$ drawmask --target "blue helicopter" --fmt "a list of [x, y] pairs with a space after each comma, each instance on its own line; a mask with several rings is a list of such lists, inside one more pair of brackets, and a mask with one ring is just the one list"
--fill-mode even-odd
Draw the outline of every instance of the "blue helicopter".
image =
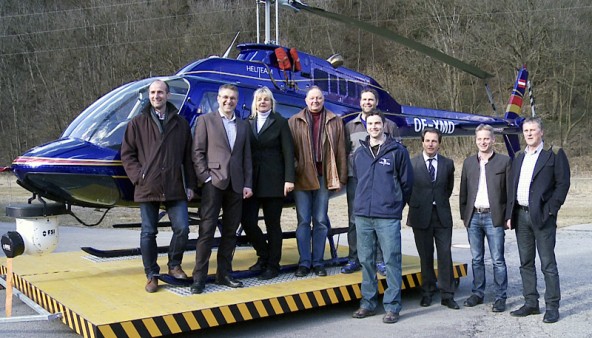
[[[223, 83], [234, 83], [240, 90], [236, 115], [245, 118], [249, 117], [253, 92], [263, 85], [272, 90], [277, 101], [277, 111], [288, 118], [303, 108], [306, 89], [316, 84], [324, 92], [326, 107], [342, 117], [346, 122], [355, 117], [359, 109], [360, 92], [366, 87], [374, 88], [379, 94], [379, 109], [397, 124], [403, 138], [416, 137], [425, 127], [434, 127], [451, 136], [471, 135], [480, 123], [492, 124], [496, 132], [503, 135], [510, 154], [518, 150], [521, 119], [518, 115], [521, 109], [508, 110], [503, 118], [401, 105], [371, 77], [343, 67], [343, 61], [337, 54], [326, 60], [297, 50], [274, 44], [270, 39], [270, 22], [266, 20], [265, 43], [248, 43], [238, 45], [239, 54], [234, 60], [224, 56], [201, 59], [184, 66], [175, 74], [161, 79], [168, 83], [171, 93], [170, 101], [179, 108], [179, 112], [193, 127], [200, 115], [217, 110], [217, 89]], [[157, 78], [149, 78], [126, 84], [108, 93], [85, 109], [67, 128], [59, 139], [33, 148], [14, 160], [10, 169], [16, 175], [18, 184], [37, 196], [72, 206], [110, 209], [119, 206], [133, 206], [133, 187], [123, 168], [120, 157], [121, 141], [128, 122], [148, 104], [148, 85]], [[264, 6], [267, 19], [274, 2], [276, 7], [281, 4], [299, 10], [349, 24], [403, 44], [483, 79], [492, 76], [473, 66], [392, 32], [345, 16], [309, 6], [299, 1], [292, 0], [274, 1], [257, 1]], [[518, 73], [513, 97], [518, 97], [521, 105], [528, 73], [524, 66]]]

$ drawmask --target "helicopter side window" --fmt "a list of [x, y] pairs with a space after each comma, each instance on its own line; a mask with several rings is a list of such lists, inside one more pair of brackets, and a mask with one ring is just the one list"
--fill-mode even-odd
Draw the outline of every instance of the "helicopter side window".
[[358, 98], [358, 91], [356, 90], [357, 88], [355, 83], [350, 81], [347, 81], [347, 94], [349, 97]]
[[320, 88], [322, 92], [327, 92], [329, 89], [328, 80], [328, 76], [327, 72], [318, 69], [314, 69], [314, 84]]
[[204, 92], [203, 94], [197, 110], [198, 115], [205, 114], [213, 111], [217, 111], [219, 106], [217, 100], [217, 92]]
[[348, 95], [347, 88], [347, 81], [344, 79], [340, 79], [339, 84], [339, 94], [344, 95], [342, 96], [346, 96]]
[[331, 74], [330, 76], [329, 74], [330, 84], [330, 92], [333, 93], [337, 94], [338, 92], [338, 84], [339, 80], [337, 76]]

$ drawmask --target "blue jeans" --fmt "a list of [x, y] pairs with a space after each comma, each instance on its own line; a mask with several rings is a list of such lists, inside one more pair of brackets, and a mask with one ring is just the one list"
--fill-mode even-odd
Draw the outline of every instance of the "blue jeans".
[[484, 262], [484, 257], [485, 247], [484, 240], [486, 237], [492, 261], [495, 290], [496, 289], [495, 300], [505, 300], [507, 297], [507, 269], [504, 256], [504, 248], [505, 232], [503, 227], [494, 227], [490, 213], [480, 213], [474, 212], [467, 230], [472, 257], [473, 282], [472, 293], [483, 299], [486, 283], [486, 276]]
[[[141, 218], [142, 222], [141, 227], [140, 246], [145, 273], [148, 278], [152, 277], [159, 274], [160, 268], [157, 262], [157, 255], [158, 257], [156, 236], [158, 232], [157, 224], [159, 220], [160, 202], [142, 202], [140, 205]], [[166, 201], [162, 203], [165, 207], [170, 220], [173, 232], [168, 252], [168, 267], [170, 268], [181, 265], [182, 260], [188, 239], [189, 228], [188, 227], [188, 216], [187, 201], [182, 200], [176, 201]]]
[[[348, 257], [348, 261], [354, 261], [359, 264], [357, 246], [357, 240], [355, 220], [354, 210], [354, 206], [355, 192], [357, 184], [357, 180], [354, 176], [349, 176], [347, 181], [346, 190], [348, 210], [348, 230], [347, 235], [349, 252]], [[383, 258], [382, 251], [379, 246], [377, 246], [376, 255], [376, 262], [383, 262]]]
[[[299, 266], [303, 266], [308, 268], [312, 267], [322, 266], [326, 240], [329, 227], [328, 212], [329, 191], [327, 188], [323, 177], [319, 175], [320, 188], [316, 190], [305, 191], [299, 190], [294, 191], [294, 196], [296, 207], [298, 225], [296, 231], [297, 244], [300, 257], [299, 262]], [[312, 220], [312, 239], [310, 228]], [[312, 255], [311, 252], [311, 238], [312, 240]]]
[[361, 290], [362, 298], [359, 307], [374, 311], [377, 305], [378, 293], [378, 281], [376, 273], [375, 252], [377, 241], [383, 252], [383, 256], [387, 271], [386, 276], [387, 284], [387, 288], [384, 293], [383, 304], [385, 311], [400, 312], [402, 307], [401, 302], [402, 268], [401, 237], [401, 221], [397, 219], [387, 219], [371, 218], [356, 216], [355, 218], [358, 243], [358, 255], [362, 268], [362, 279]]

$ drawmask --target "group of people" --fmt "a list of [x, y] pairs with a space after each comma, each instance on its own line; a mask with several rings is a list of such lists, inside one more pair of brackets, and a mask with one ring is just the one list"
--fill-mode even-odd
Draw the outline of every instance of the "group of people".
[[[239, 93], [235, 85], [222, 85], [218, 91], [218, 111], [203, 115], [197, 121], [193, 138], [188, 124], [168, 101], [169, 89], [165, 81], [156, 80], [149, 87], [150, 105], [129, 123], [122, 145], [121, 156], [124, 167], [135, 188], [134, 200], [140, 204], [142, 222], [141, 251], [147, 281], [145, 291], [157, 292], [159, 268], [157, 261], [156, 239], [159, 207], [166, 207], [173, 230], [168, 257], [168, 274], [176, 278], [188, 278], [180, 265], [188, 236], [187, 202], [192, 199], [197, 187], [201, 187], [200, 224], [191, 292], [197, 294], [204, 292], [210, 257], [219, 215], [223, 210], [217, 259], [216, 283], [236, 288], [244, 284], [232, 276], [232, 257], [236, 242], [236, 231], [241, 223], [259, 258], [249, 270], [259, 272], [259, 279], [270, 279], [279, 276], [282, 248], [281, 215], [285, 196], [293, 192], [297, 216], [296, 235], [299, 259], [295, 277], [328, 275], [324, 265], [325, 243], [329, 229], [328, 204], [330, 193], [346, 188], [349, 224], [348, 236], [349, 252], [348, 261], [340, 271], [346, 274], [362, 270], [361, 303], [353, 318], [364, 318], [375, 314], [378, 301], [378, 273], [386, 276], [387, 286], [383, 299], [385, 323], [397, 323], [401, 309], [402, 258], [400, 234], [403, 208], [408, 205], [407, 225], [412, 227], [421, 265], [421, 306], [430, 306], [435, 293], [440, 292], [442, 305], [452, 309], [460, 309], [454, 298], [455, 286], [451, 253], [452, 219], [450, 200], [454, 185], [454, 161], [439, 154], [443, 134], [438, 129], [426, 128], [421, 133], [422, 152], [412, 158], [401, 142], [397, 126], [377, 110], [379, 95], [372, 89], [362, 90], [360, 104], [361, 112], [345, 126], [341, 118], [325, 107], [323, 91], [315, 86], [309, 87], [305, 99], [306, 107], [286, 121], [276, 110], [276, 102], [271, 91], [265, 86], [254, 91], [250, 120], [243, 120], [235, 114]], [[460, 188], [460, 215], [466, 227], [472, 255], [473, 286], [471, 295], [463, 304], [469, 308], [483, 303], [485, 290], [484, 241], [486, 237], [492, 259], [495, 289], [494, 312], [504, 312], [506, 307], [507, 270], [504, 258], [504, 229], [516, 229], [525, 305], [510, 314], [519, 317], [540, 313], [536, 281], [535, 258], [537, 249], [546, 286], [545, 294], [546, 312], [543, 321], [549, 323], [558, 321], [560, 295], [558, 271], [554, 253], [557, 214], [566, 197], [570, 183], [569, 163], [563, 149], [543, 146], [543, 124], [539, 118], [527, 118], [522, 125], [527, 148], [512, 160], [507, 156], [494, 151], [495, 135], [491, 125], [479, 125], [476, 130], [477, 154], [468, 157], [463, 164]], [[267, 237], [258, 226], [259, 209], [263, 210]], [[436, 250], [438, 274], [434, 272], [434, 245]]]

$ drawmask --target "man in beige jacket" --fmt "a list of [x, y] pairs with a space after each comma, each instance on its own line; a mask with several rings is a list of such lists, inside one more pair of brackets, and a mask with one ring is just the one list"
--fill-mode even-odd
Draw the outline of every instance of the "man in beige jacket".
[[[317, 276], [326, 276], [326, 271], [323, 265], [323, 257], [325, 249], [325, 243], [329, 227], [328, 213], [328, 206], [329, 192], [339, 190], [347, 184], [347, 167], [345, 146], [344, 127], [342, 119], [324, 107], [324, 97], [322, 91], [314, 85], [308, 91], [305, 99], [307, 107], [289, 119], [289, 124], [294, 142], [294, 148], [296, 167], [296, 178], [294, 196], [296, 205], [298, 224], [296, 232], [297, 243], [300, 257], [299, 266], [295, 274], [298, 278], [310, 274], [311, 267]], [[312, 236], [311, 233], [311, 220], [312, 222]]]

